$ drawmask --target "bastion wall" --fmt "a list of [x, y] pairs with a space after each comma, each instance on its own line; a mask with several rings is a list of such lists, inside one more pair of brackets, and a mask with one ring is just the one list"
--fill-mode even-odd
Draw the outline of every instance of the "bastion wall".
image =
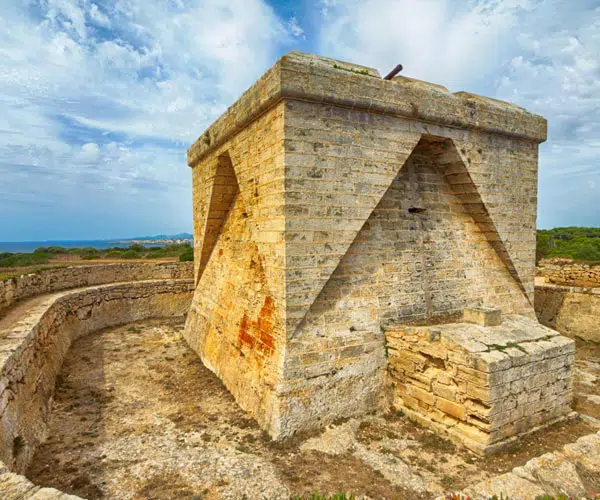
[[132, 262], [130, 263], [111, 263], [50, 268], [41, 270], [39, 272], [20, 275], [0, 282], [0, 312], [20, 300], [37, 295], [68, 289], [108, 283], [123, 282], [157, 279], [188, 279], [192, 277], [194, 265], [190, 262], [150, 262], [138, 263]]
[[542, 259], [538, 265], [537, 274], [544, 277], [546, 282], [550, 284], [580, 287], [593, 287], [600, 288], [600, 264], [596, 263], [587, 263], [577, 262], [570, 259], [553, 258], [551, 259]]
[[[39, 444], [47, 438], [55, 380], [71, 343], [80, 336], [105, 328], [149, 318], [185, 316], [189, 308], [193, 287], [193, 280], [155, 280], [103, 285], [59, 292], [45, 296], [43, 301], [30, 308], [23, 317], [6, 329], [0, 331], [0, 462], [4, 462], [13, 472], [22, 473], [30, 462]], [[9, 476], [19, 484], [31, 484], [17, 476]]]

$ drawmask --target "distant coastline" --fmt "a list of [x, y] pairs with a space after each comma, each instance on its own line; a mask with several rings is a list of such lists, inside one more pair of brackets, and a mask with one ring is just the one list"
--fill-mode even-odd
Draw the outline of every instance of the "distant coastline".
[[123, 245], [128, 246], [134, 244], [140, 244], [146, 246], [160, 246], [176, 244], [192, 244], [193, 240], [192, 238], [187, 238], [175, 239], [167, 238], [165, 239], [141, 239], [121, 240], [110, 242], [119, 245]]
[[21, 253], [26, 253], [33, 252], [36, 248], [55, 246], [69, 249], [74, 248], [84, 248], [89, 247], [101, 250], [115, 247], [120, 248], [126, 248], [134, 244], [139, 244], [150, 247], [162, 246], [174, 244], [183, 244], [187, 243], [192, 244], [193, 238], [191, 234], [183, 233], [171, 236], [163, 235], [159, 235], [155, 237], [148, 236], [133, 238], [126, 238], [106, 240], [55, 240], [35, 241], [13, 242], [0, 242], [0, 252]]

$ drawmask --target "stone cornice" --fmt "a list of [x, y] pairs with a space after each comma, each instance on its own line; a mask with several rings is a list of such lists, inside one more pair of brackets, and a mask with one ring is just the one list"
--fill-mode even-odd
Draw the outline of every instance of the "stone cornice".
[[209, 127], [189, 149], [187, 153], [188, 165], [193, 166], [215, 149], [219, 147], [258, 117], [283, 100], [298, 100], [345, 107], [365, 112], [390, 115], [417, 121], [464, 129], [476, 129], [489, 133], [518, 138], [536, 143], [545, 142], [547, 135], [547, 122], [543, 117], [528, 112], [524, 109], [509, 103], [465, 92], [451, 93], [441, 86], [404, 77], [397, 77], [392, 80], [382, 80], [374, 69], [298, 52], [289, 52], [278, 61], [218, 119]]

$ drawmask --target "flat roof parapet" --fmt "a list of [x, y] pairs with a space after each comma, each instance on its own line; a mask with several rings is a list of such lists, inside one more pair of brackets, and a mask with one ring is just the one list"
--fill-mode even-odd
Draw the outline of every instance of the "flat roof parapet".
[[266, 111], [281, 101], [287, 99], [334, 105], [360, 110], [366, 112], [384, 114], [406, 118], [417, 121], [465, 129], [478, 129], [485, 132], [518, 138], [538, 143], [544, 142], [547, 137], [547, 122], [542, 116], [531, 113], [513, 104], [465, 92], [450, 93], [443, 86], [400, 76], [384, 81], [376, 69], [319, 56], [293, 51], [283, 56], [219, 118], [209, 127], [189, 149], [187, 153], [188, 165], [193, 166], [214, 149], [221, 145]]

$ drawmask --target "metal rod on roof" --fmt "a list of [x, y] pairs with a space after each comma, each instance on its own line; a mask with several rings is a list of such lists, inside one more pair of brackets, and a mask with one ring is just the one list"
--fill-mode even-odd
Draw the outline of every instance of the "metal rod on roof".
[[400, 64], [399, 64], [393, 68], [383, 79], [386, 80], [390, 80], [396, 76], [401, 70], [402, 72], [403, 66]]

